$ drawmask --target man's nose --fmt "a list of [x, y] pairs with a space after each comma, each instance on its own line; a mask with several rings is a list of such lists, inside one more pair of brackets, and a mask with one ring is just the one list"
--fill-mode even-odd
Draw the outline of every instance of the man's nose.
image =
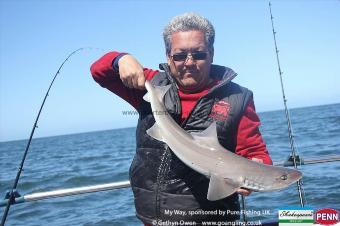
[[192, 55], [189, 53], [187, 56], [186, 60], [185, 61], [185, 65], [188, 66], [196, 64], [195, 63], [195, 61]]

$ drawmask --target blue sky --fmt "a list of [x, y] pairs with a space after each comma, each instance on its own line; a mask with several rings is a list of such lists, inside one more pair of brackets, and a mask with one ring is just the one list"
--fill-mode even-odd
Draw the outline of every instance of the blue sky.
[[[158, 63], [166, 61], [161, 33], [164, 26], [173, 16], [186, 12], [196, 12], [208, 18], [214, 24], [216, 32], [215, 53], [214, 63], [232, 67], [238, 74], [236, 82], [251, 89], [254, 93], [256, 107], [258, 112], [281, 109], [283, 105], [273, 43], [268, 5], [268, 1], [150, 1], [111, 1], [107, 0], [91, 1], [74, 0], [70, 1], [26, 1], [0, 0], [0, 141], [28, 138], [32, 126], [45, 93], [52, 78], [61, 63], [70, 52], [81, 47], [100, 48], [79, 52], [66, 63], [54, 85], [41, 116], [36, 137], [136, 126], [137, 116], [123, 116], [122, 111], [133, 110], [128, 104], [96, 84], [90, 76], [89, 69], [91, 63], [106, 52], [113, 50], [123, 51], [131, 53], [147, 68], [157, 68]], [[282, 68], [284, 72], [284, 82], [289, 108], [336, 103], [340, 102], [339, 56], [340, 50], [340, 0], [305, 1], [272, 1], [272, 7]]]

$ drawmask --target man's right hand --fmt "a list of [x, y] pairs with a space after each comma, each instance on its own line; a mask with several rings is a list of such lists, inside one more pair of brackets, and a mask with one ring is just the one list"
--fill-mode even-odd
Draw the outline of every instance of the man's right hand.
[[118, 62], [119, 72], [120, 78], [123, 83], [126, 87], [131, 88], [143, 90], [145, 89], [145, 79], [142, 65], [132, 56], [128, 54], [121, 57]]

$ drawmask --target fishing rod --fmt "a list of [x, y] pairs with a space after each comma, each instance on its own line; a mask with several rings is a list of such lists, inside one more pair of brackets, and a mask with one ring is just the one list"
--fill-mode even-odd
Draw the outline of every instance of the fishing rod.
[[[110, 183], [93, 185], [78, 187], [54, 190], [50, 191], [38, 192], [30, 194], [26, 194], [22, 196], [16, 197], [12, 204], [19, 204], [23, 203], [43, 200], [52, 198], [72, 196], [77, 195], [89, 193], [99, 192], [119, 189], [126, 188], [130, 187], [130, 183], [127, 179], [127, 181], [114, 182]], [[303, 165], [318, 164], [332, 162], [340, 161], [340, 155], [328, 156], [330, 157], [319, 159], [321, 158], [315, 159], [309, 159], [299, 162], [299, 165]], [[278, 163], [274, 164], [276, 166], [281, 166], [288, 167], [293, 166], [293, 162], [287, 162], [282, 163]], [[0, 207], [6, 206], [8, 199], [4, 199], [6, 200], [0, 201]], [[244, 209], [246, 208], [246, 204], [242, 200]], [[247, 221], [246, 217], [247, 216], [243, 215], [243, 220]]]
[[1, 226], [4, 226], [9, 210], [11, 206], [15, 200], [16, 197], [18, 197], [18, 193], [16, 190], [24, 164], [31, 143], [35, 130], [38, 126], [37, 125], [39, 118], [50, 90], [54, 82], [64, 65], [70, 58], [72, 56], [80, 51], [87, 49], [94, 49], [90, 47], [84, 47], [75, 50], [69, 54], [65, 60], [62, 63], [55, 74], [49, 86], [39, 110], [37, 116], [30, 134], [30, 136], [25, 149], [24, 154], [21, 161], [14, 183], [11, 190], [7, 193], [6, 197], [8, 198], [7, 201], [6, 207], [1, 221]]
[[[274, 24], [273, 20], [274, 18], [272, 14], [271, 5], [270, 1], [269, 4], [269, 8], [271, 20], [272, 30], [274, 40], [276, 57], [278, 68], [281, 86], [282, 95], [285, 109], [285, 115], [287, 120], [288, 132], [291, 149], [291, 153], [290, 157], [293, 163], [294, 168], [297, 169], [298, 162], [297, 160], [298, 156], [297, 154], [296, 147], [292, 130], [292, 128], [289, 111], [287, 105], [287, 100], [285, 94], [282, 75], [283, 73], [281, 69], [279, 58], [279, 51], [277, 46], [276, 37], [276, 32], [274, 28]], [[302, 185], [303, 183], [302, 179], [301, 179], [297, 181], [297, 185], [301, 207], [304, 207], [305, 203], [305, 197]]]

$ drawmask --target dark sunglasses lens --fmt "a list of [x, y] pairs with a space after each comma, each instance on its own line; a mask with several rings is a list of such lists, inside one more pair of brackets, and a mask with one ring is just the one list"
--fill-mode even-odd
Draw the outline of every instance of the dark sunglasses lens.
[[207, 53], [203, 52], [196, 52], [198, 53], [193, 53], [191, 54], [194, 60], [202, 60], [206, 59], [207, 55]]
[[187, 58], [187, 54], [174, 54], [172, 57], [174, 61], [183, 61]]
[[[190, 54], [194, 60], [205, 60], [207, 57], [207, 53], [205, 52], [195, 52]], [[183, 61], [187, 59], [188, 55], [189, 54], [183, 53], [177, 53], [179, 54], [174, 54], [172, 57], [174, 61]]]

